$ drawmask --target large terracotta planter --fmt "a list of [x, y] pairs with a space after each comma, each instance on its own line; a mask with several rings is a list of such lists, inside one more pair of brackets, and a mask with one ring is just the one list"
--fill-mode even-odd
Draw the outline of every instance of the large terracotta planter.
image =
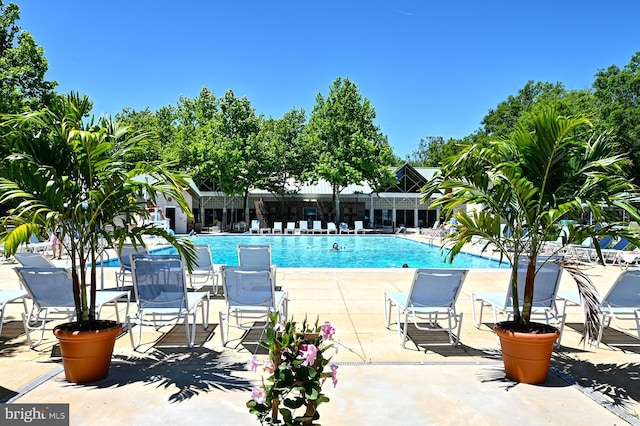
[[77, 330], [78, 323], [67, 323], [54, 327], [54, 334], [59, 340], [66, 380], [73, 383], [85, 383], [97, 381], [107, 377], [110, 365], [115, 341], [122, 329], [122, 324], [114, 321], [95, 321], [95, 330]]
[[494, 329], [500, 340], [504, 366], [507, 378], [521, 383], [538, 384], [546, 381], [554, 345], [559, 335], [559, 331], [553, 327], [545, 324], [531, 323], [537, 330], [533, 332], [523, 332], [513, 331], [513, 322], [509, 321], [495, 324]]

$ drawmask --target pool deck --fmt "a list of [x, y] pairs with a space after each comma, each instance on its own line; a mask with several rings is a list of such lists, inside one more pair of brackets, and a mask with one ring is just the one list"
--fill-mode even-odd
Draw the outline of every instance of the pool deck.
[[[410, 331], [411, 340], [402, 349], [395, 330], [385, 328], [383, 316], [383, 295], [385, 291], [408, 291], [414, 269], [277, 269], [277, 283], [290, 294], [290, 315], [299, 320], [306, 316], [332, 322], [341, 345], [333, 360], [339, 364], [337, 388], [328, 383], [323, 388], [332, 401], [320, 407], [322, 425], [381, 424], [421, 425], [428, 424], [513, 424], [516, 417], [519, 424], [640, 424], [640, 340], [615, 329], [608, 329], [599, 349], [580, 344], [581, 310], [570, 308], [561, 348], [554, 352], [551, 371], [546, 383], [536, 386], [513, 383], [504, 377], [498, 344], [491, 329], [493, 319], [489, 313], [479, 330], [474, 327], [471, 316], [471, 293], [476, 290], [505, 292], [508, 280], [508, 270], [470, 270], [456, 305], [464, 315], [460, 346], [450, 346], [445, 332], [426, 335], [415, 330]], [[247, 371], [246, 363], [255, 347], [239, 330], [232, 331], [233, 340], [224, 347], [220, 344], [218, 313], [223, 309], [224, 299], [218, 295], [212, 298], [208, 329], [199, 328], [194, 349], [185, 348], [183, 326], [158, 331], [146, 328], [138, 351], [132, 351], [128, 336], [122, 335], [117, 341], [109, 377], [91, 385], [73, 385], [66, 382], [55, 349], [56, 340], [49, 331], [42, 345], [29, 350], [20, 321], [20, 305], [9, 305], [0, 342], [0, 400], [13, 403], [70, 403], [70, 425], [109, 424], [137, 425], [150, 423], [183, 425], [206, 421], [218, 425], [241, 425], [258, 424], [245, 407], [252, 386], [260, 382], [260, 374]], [[605, 293], [621, 271], [619, 267], [594, 266], [588, 271], [601, 295]], [[12, 265], [0, 265], [0, 289], [17, 289], [18, 285]], [[574, 286], [565, 273], [560, 291], [572, 291]], [[114, 271], [106, 272], [106, 288], [114, 286]]]

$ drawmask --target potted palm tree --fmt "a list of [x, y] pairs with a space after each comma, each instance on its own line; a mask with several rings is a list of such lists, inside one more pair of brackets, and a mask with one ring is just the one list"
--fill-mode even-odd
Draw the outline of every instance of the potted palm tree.
[[105, 349], [108, 353], [100, 357], [107, 362], [106, 367], [87, 369], [88, 375], [70, 372], [65, 357], [65, 346], [60, 346], [67, 379], [74, 382], [96, 381], [107, 375], [115, 338], [123, 326], [112, 321], [96, 320], [95, 298], [98, 280], [97, 265], [103, 252], [108, 248], [120, 248], [126, 239], [144, 246], [143, 235], [151, 234], [163, 237], [178, 249], [190, 268], [195, 256], [195, 248], [188, 239], [179, 239], [166, 230], [148, 225], [139, 225], [136, 217], [148, 217], [147, 200], [154, 202], [160, 194], [174, 199], [184, 211], [191, 212], [182, 191], [188, 185], [184, 175], [170, 172], [165, 165], [152, 162], [132, 162], [129, 158], [145, 135], [130, 133], [127, 128], [120, 128], [108, 118], [87, 119], [92, 105], [87, 97], [72, 93], [58, 99], [49, 107], [41, 111], [3, 116], [1, 121], [5, 136], [1, 147], [0, 188], [0, 204], [8, 208], [8, 213], [0, 218], [0, 240], [5, 242], [5, 253], [11, 254], [32, 235], [56, 229], [71, 260], [70, 271], [77, 318], [74, 322], [57, 326], [53, 331], [59, 338], [64, 335], [75, 337], [83, 334], [96, 335], [110, 333]]
[[[514, 315], [513, 321], [497, 323], [494, 327], [496, 333], [510, 337], [533, 336], [539, 341], [544, 332], [551, 331], [546, 347], [546, 366], [542, 363], [542, 372], [533, 378], [518, 375], [518, 371], [528, 372], [529, 367], [514, 367], [505, 359], [506, 376], [517, 381], [540, 382], [545, 380], [557, 331], [531, 321], [535, 277], [548, 255], [560, 253], [571, 243], [583, 241], [586, 237], [623, 236], [638, 245], [638, 237], [621, 223], [619, 215], [623, 210], [636, 221], [639, 214], [633, 204], [639, 194], [638, 187], [629, 180], [625, 173], [628, 162], [607, 134], [593, 134], [589, 120], [583, 117], [563, 117], [550, 107], [534, 115], [531, 129], [520, 126], [510, 138], [464, 146], [459, 153], [443, 162], [440, 175], [433, 178], [423, 189], [425, 202], [430, 202], [433, 194], [440, 194], [431, 204], [442, 208], [444, 214], [455, 219], [454, 231], [446, 236], [444, 243], [449, 245], [448, 259], [452, 260], [469, 242], [482, 241], [482, 252], [488, 250], [497, 251], [502, 259], [511, 265], [510, 282]], [[586, 306], [586, 319], [583, 341], [597, 335], [599, 321], [597, 297], [589, 279], [582, 269], [565, 261], [558, 261], [575, 279]], [[526, 272], [523, 296], [518, 294], [518, 273]], [[563, 226], [565, 230], [561, 243], [551, 246], [547, 240], [556, 238]], [[585, 214], [594, 220], [585, 223], [580, 221]], [[595, 248], [601, 261], [603, 256], [597, 243]], [[506, 347], [502, 344], [504, 359]]]

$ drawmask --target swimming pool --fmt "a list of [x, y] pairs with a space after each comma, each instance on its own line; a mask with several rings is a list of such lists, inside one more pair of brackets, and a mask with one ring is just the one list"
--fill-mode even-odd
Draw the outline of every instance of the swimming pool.
[[[237, 244], [258, 245], [272, 245], [272, 262], [279, 267], [306, 268], [392, 268], [401, 267], [404, 263], [413, 268], [499, 268], [499, 262], [479, 256], [462, 253], [458, 255], [452, 264], [443, 261], [444, 255], [439, 247], [397, 236], [296, 235], [280, 235], [276, 236], [266, 235], [253, 236], [245, 235], [230, 235], [208, 236], [200, 235], [192, 238], [195, 244], [208, 244], [211, 248], [214, 263], [219, 264], [238, 265]], [[176, 253], [174, 248], [166, 248], [153, 253]], [[117, 261], [111, 261], [104, 266], [118, 266]], [[339, 250], [331, 250], [334, 241], [338, 243]]]

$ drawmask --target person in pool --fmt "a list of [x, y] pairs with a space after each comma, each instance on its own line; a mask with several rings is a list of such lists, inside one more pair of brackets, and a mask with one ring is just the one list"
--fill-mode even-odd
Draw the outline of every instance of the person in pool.
[[339, 246], [337, 242], [334, 242], [332, 248], [332, 250], [339, 250]]

